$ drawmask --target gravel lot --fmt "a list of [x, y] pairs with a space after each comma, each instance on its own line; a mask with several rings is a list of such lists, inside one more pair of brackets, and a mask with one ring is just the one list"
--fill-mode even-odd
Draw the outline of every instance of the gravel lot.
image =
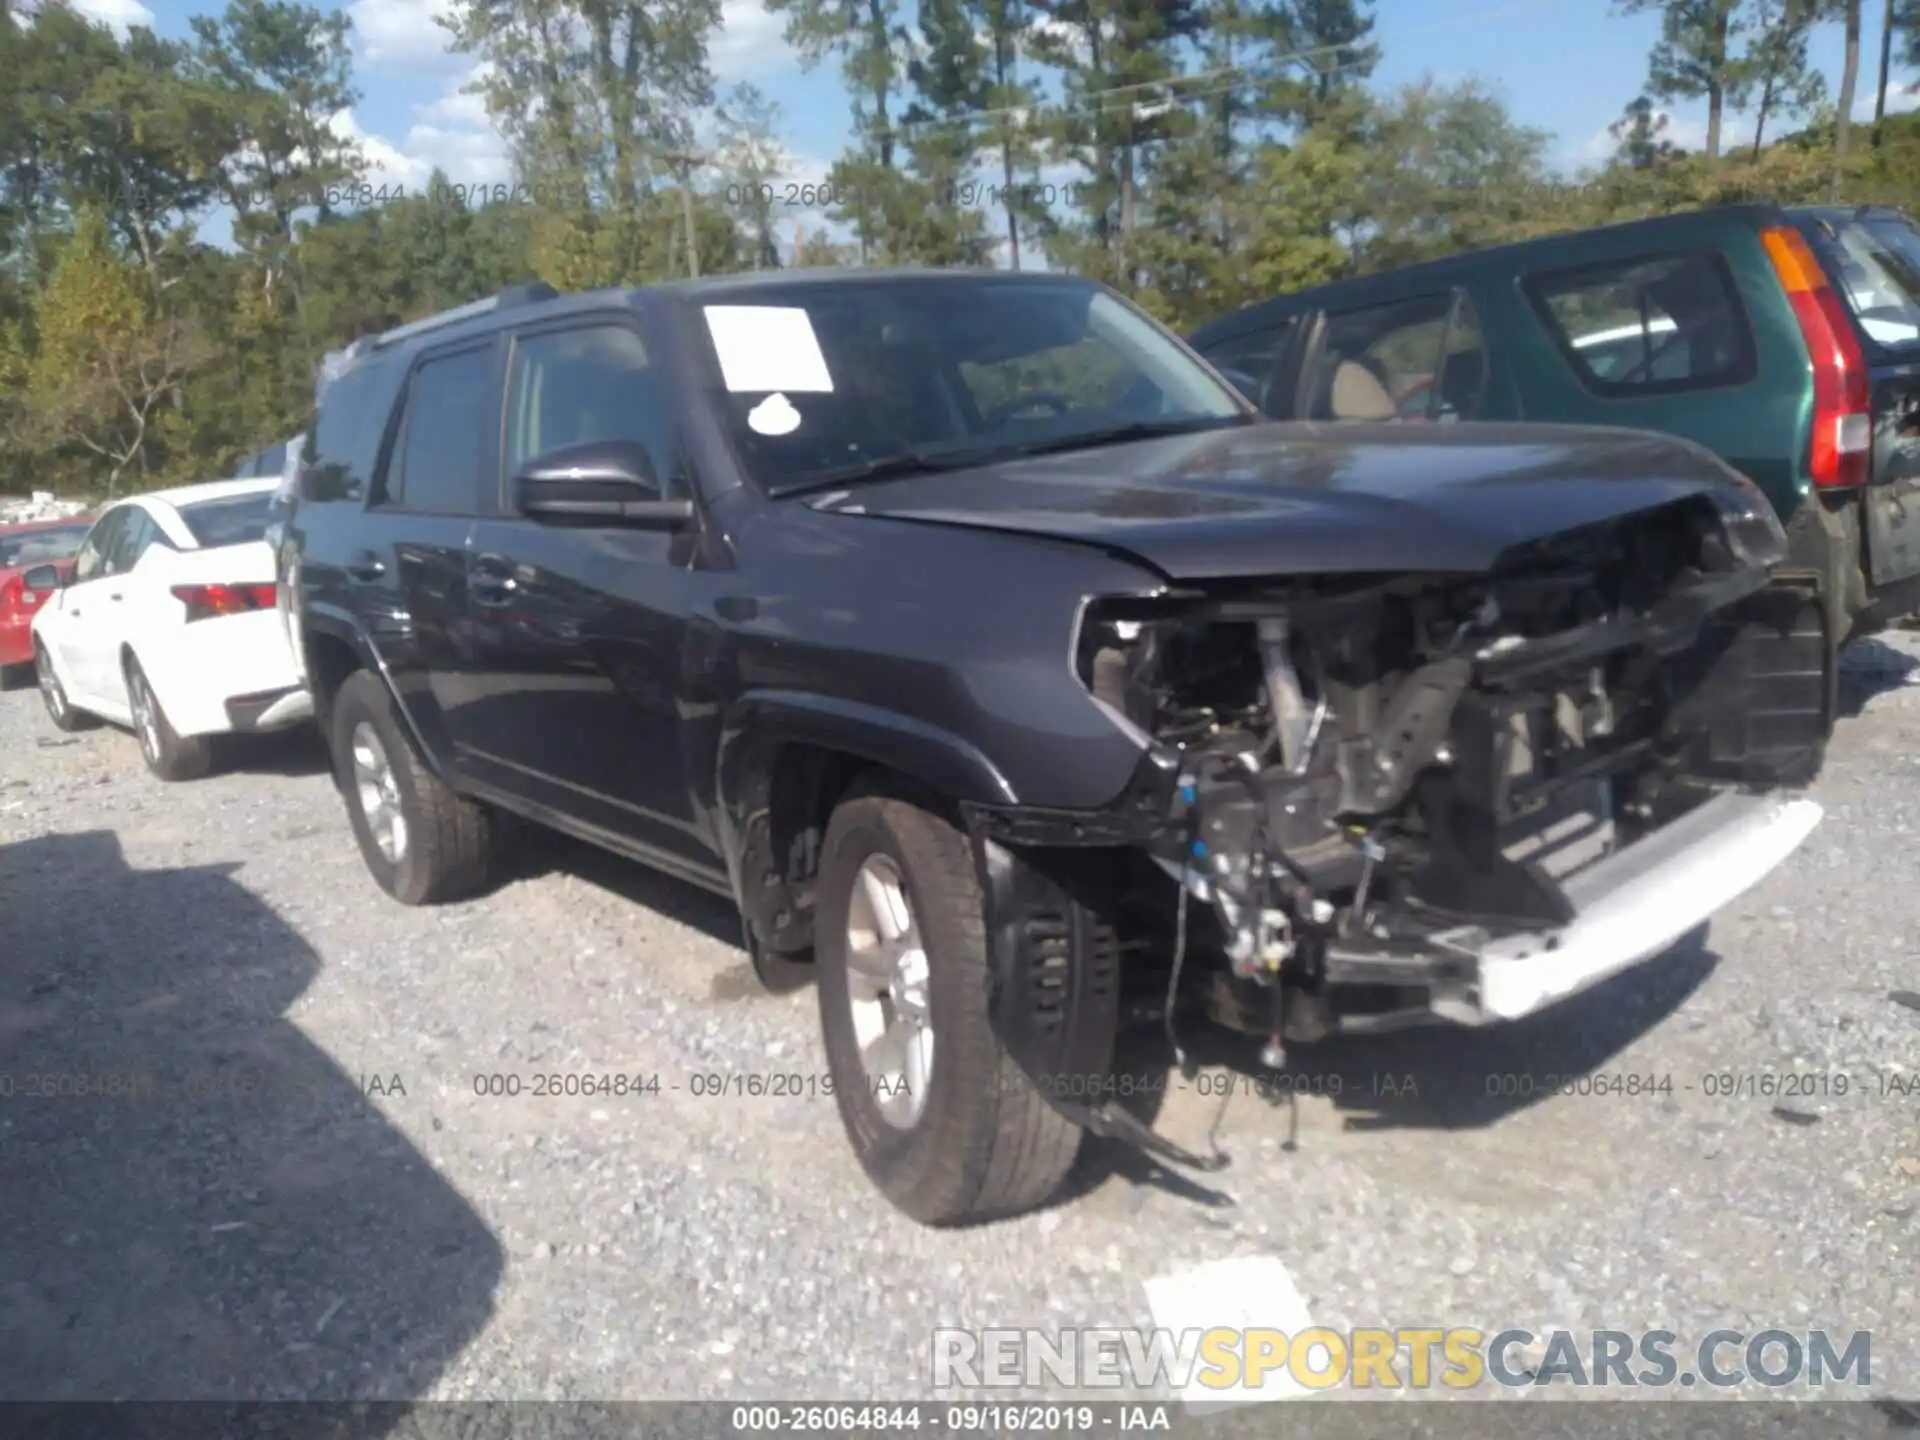
[[[1817, 792], [1829, 818], [1771, 886], [1724, 913], [1708, 936], [1555, 1013], [1488, 1036], [1444, 1031], [1293, 1053], [1294, 1082], [1310, 1092], [1293, 1113], [1243, 1089], [1224, 1102], [1174, 1080], [1159, 1125], [1191, 1146], [1215, 1132], [1234, 1162], [1216, 1175], [1174, 1178], [1122, 1150], [1091, 1146], [1075, 1196], [1045, 1213], [985, 1230], [934, 1233], [898, 1217], [870, 1190], [845, 1145], [831, 1098], [695, 1094], [696, 1076], [822, 1075], [812, 990], [774, 998], [755, 988], [725, 906], [667, 880], [558, 840], [530, 846], [514, 878], [485, 899], [431, 912], [394, 906], [368, 881], [315, 747], [299, 739], [254, 746], [209, 781], [166, 789], [144, 773], [132, 738], [110, 729], [60, 737], [29, 688], [0, 694], [0, 1067], [14, 1088], [0, 1115], [0, 1398], [924, 1398], [934, 1327], [1150, 1326], [1146, 1281], [1208, 1260], [1277, 1256], [1323, 1325], [1666, 1328], [1695, 1339], [1717, 1328], [1872, 1330], [1874, 1392], [1920, 1395], [1920, 1100], [1884, 1092], [1920, 1071], [1920, 636], [1895, 635], [1850, 656], [1850, 706]], [[620, 1097], [480, 1097], [475, 1077], [569, 1072], [658, 1075], [659, 1092]], [[1672, 1077], [1670, 1095], [1489, 1095], [1489, 1078], [1589, 1071]], [[1850, 1077], [1843, 1095], [1708, 1097], [1703, 1076], [1798, 1072]], [[139, 1095], [28, 1097], [29, 1076], [149, 1077]]]

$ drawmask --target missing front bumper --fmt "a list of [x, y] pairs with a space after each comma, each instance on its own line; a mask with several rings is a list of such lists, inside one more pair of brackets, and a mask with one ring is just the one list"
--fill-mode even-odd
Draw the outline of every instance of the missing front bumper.
[[1824, 814], [1811, 799], [1725, 792], [1626, 848], [1570, 877], [1562, 886], [1575, 908], [1575, 919], [1561, 927], [1495, 937], [1469, 927], [1433, 936], [1435, 942], [1466, 960], [1461, 976], [1435, 982], [1430, 992], [1430, 1009], [1443, 1019], [1474, 1025], [1520, 1018], [1563, 1000], [1664, 951], [1768, 875], [1807, 838]]

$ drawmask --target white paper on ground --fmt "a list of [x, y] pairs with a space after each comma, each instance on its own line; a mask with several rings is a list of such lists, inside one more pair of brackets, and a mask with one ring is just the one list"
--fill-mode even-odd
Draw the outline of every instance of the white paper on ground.
[[746, 417], [747, 425], [758, 434], [773, 436], [789, 434], [798, 428], [802, 422], [801, 414], [782, 393], [777, 392], [751, 408]]
[[[1186, 1331], [1200, 1332], [1221, 1327], [1242, 1331], [1269, 1329], [1293, 1336], [1312, 1326], [1307, 1304], [1283, 1263], [1273, 1255], [1253, 1255], [1222, 1260], [1146, 1280], [1144, 1287], [1156, 1327], [1170, 1331], [1176, 1344]], [[1294, 1381], [1283, 1362], [1269, 1366], [1257, 1386], [1240, 1385], [1220, 1389], [1198, 1382], [1206, 1368], [1196, 1369], [1193, 1381], [1178, 1393], [1190, 1410], [1201, 1411], [1240, 1403], [1299, 1398], [1317, 1392]], [[1314, 1358], [1324, 1368], [1329, 1357], [1322, 1355]]]
[[835, 388], [806, 311], [798, 307], [711, 305], [703, 308], [727, 390], [738, 393], [776, 392], [829, 393]]

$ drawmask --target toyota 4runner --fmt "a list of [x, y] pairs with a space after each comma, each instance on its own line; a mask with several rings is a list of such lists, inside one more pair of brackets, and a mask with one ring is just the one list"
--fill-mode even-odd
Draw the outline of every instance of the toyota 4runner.
[[364, 341], [329, 359], [281, 553], [282, 594], [356, 838], [379, 886], [410, 905], [452, 899], [487, 883], [504, 815], [564, 830], [731, 898], [756, 968], [773, 985], [814, 975], [838, 1108], [868, 1175], [901, 1210], [930, 1224], [1008, 1215], [1046, 1200], [1090, 1130], [1198, 1164], [1110, 1098], [1123, 997], [1162, 996], [1170, 1030], [1191, 1008], [1268, 1046], [1401, 1023], [1498, 1023], [1559, 1002], [1665, 948], [1767, 874], [1810, 833], [1821, 811], [1795, 792], [1818, 772], [1830, 721], [1822, 606], [1771, 576], [1786, 542], [1764, 494], [1696, 444], [1628, 430], [1466, 425], [1420, 428], [1270, 423], [1176, 337], [1097, 283], [991, 271], [745, 275], [567, 297], [534, 285]]

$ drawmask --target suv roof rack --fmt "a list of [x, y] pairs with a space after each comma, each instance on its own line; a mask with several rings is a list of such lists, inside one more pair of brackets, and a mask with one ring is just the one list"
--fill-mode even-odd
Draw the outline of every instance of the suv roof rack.
[[495, 295], [401, 325], [372, 336], [363, 336], [341, 349], [328, 352], [321, 362], [320, 384], [323, 389], [363, 355], [385, 348], [403, 340], [502, 309], [559, 298], [560, 291], [538, 280], [512, 285]]
[[365, 337], [348, 347], [349, 351], [381, 349], [401, 341], [501, 309], [536, 303], [557, 298], [560, 292], [544, 282], [532, 281], [508, 287], [497, 294], [398, 326], [371, 337]]

